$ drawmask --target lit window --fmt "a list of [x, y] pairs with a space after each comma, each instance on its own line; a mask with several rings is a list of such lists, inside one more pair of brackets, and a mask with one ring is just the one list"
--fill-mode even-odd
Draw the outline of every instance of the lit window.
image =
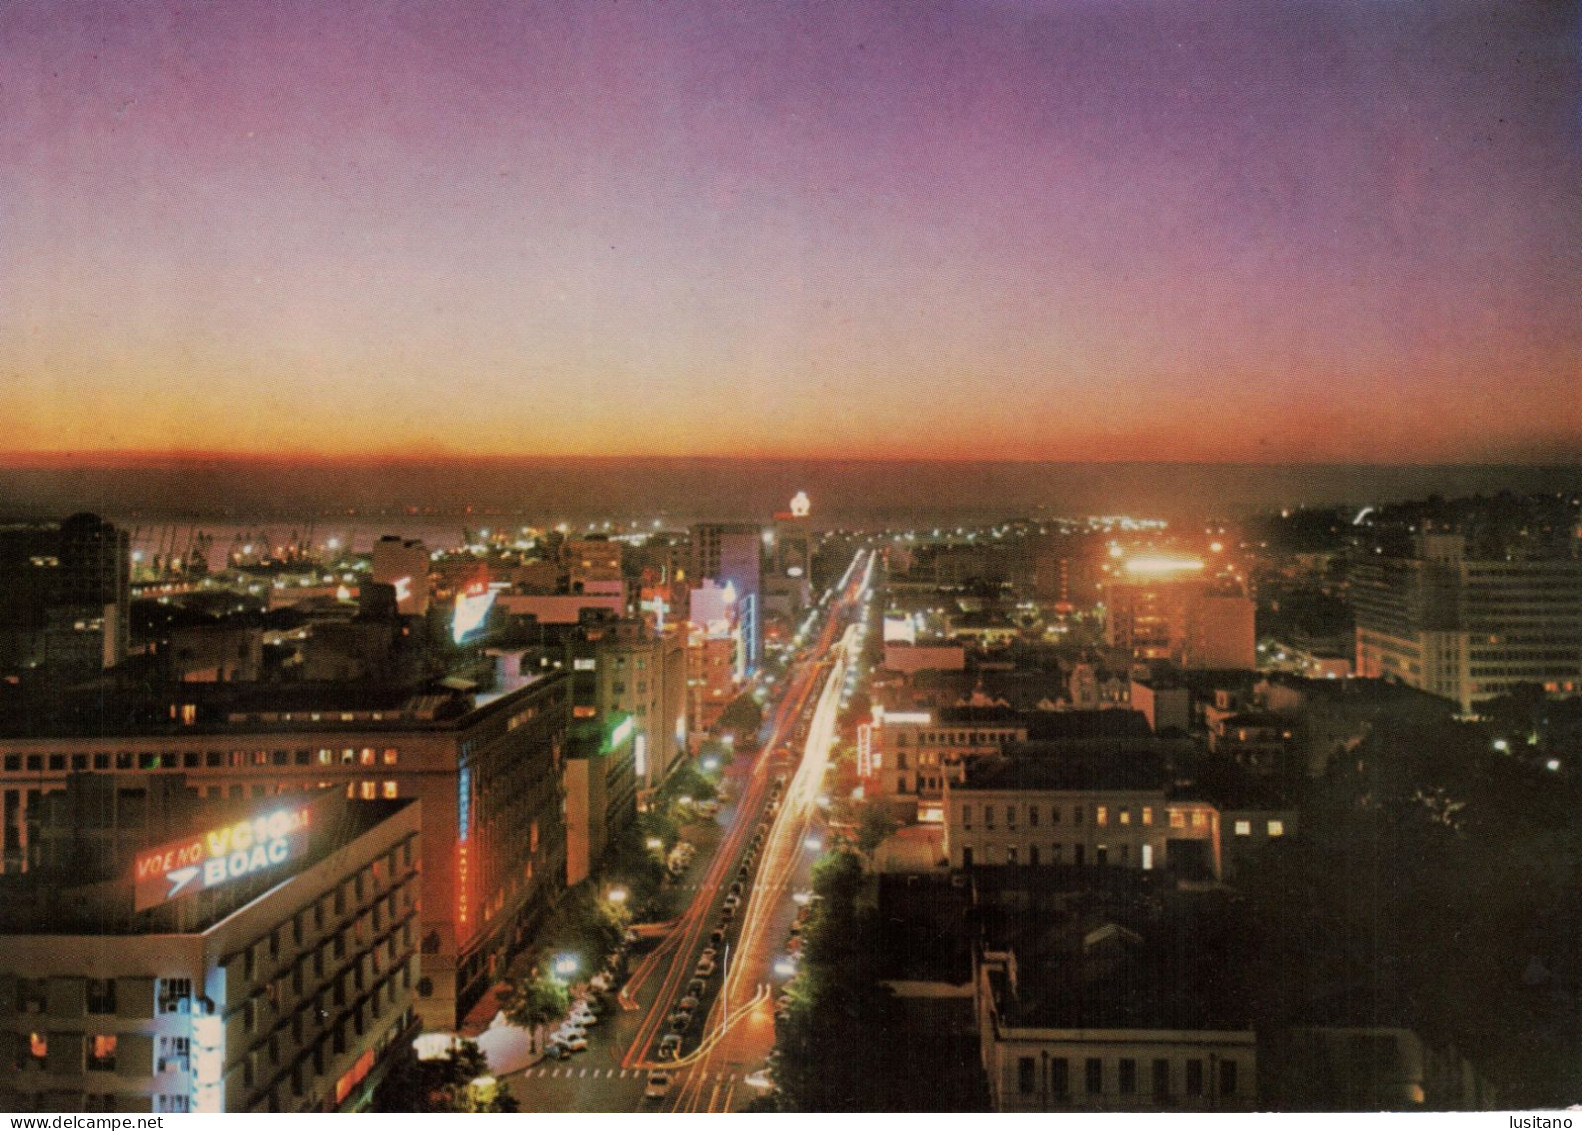
[[1192, 812], [1192, 826], [1195, 828], [1201, 828], [1206, 826], [1206, 814], [1203, 810], [1199, 809]]
[[114, 1069], [117, 1044], [117, 1037], [113, 1035], [95, 1035], [92, 1039], [87, 1066], [89, 1070], [108, 1071]]
[[1108, 822], [1108, 807], [1104, 806], [1097, 806], [1095, 810], [1095, 820], [1097, 825], [1102, 826], [1106, 826]]
[[371, 800], [375, 799], [377, 792], [377, 786], [375, 782], [371, 781], [363, 781], [361, 784], [361, 797], [365, 800]]
[[1182, 828], [1186, 827], [1186, 820], [1185, 815], [1182, 811], [1176, 810], [1171, 810], [1169, 814], [1169, 823], [1171, 828]]
[[32, 1057], [38, 1059], [47, 1058], [48, 1046], [46, 1037], [42, 1034], [35, 1032], [30, 1034], [29, 1041], [29, 1050]]
[[387, 799], [395, 799], [398, 795], [398, 789], [397, 782], [392, 780], [388, 780], [383, 783], [382, 790], [383, 797]]
[[1250, 821], [1244, 820], [1235, 821], [1234, 830], [1236, 836], [1249, 836], [1251, 827]]
[[322, 748], [317, 753], [318, 764], [325, 765], [331, 764], [333, 760], [333, 753], [330, 749]]
[[373, 748], [363, 748], [360, 753], [360, 764], [365, 765], [375, 765], [375, 752]]
[[1267, 824], [1267, 832], [1270, 837], [1275, 837], [1282, 836], [1284, 831], [1282, 820], [1269, 820]]
[[1122, 808], [1119, 812], [1119, 820], [1121, 825], [1129, 825], [1131, 820], [1131, 813], [1129, 809]]
[[1141, 823], [1146, 826], [1151, 826], [1153, 823], [1153, 811], [1152, 807], [1143, 807], [1142, 812]]
[[383, 763], [387, 765], [393, 765], [397, 763], [398, 757], [398, 751], [394, 748], [386, 748], [383, 752]]

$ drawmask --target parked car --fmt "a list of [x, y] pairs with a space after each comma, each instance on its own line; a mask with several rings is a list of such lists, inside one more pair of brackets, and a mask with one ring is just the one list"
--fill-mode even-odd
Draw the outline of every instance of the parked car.
[[694, 996], [701, 996], [706, 986], [706, 982], [704, 978], [700, 977], [696, 977], [689, 982], [687, 990], [688, 994]]
[[552, 1041], [545, 1047], [545, 1056], [550, 1059], [563, 1060], [571, 1057], [572, 1051], [565, 1043], [558, 1041]]
[[689, 995], [682, 998], [678, 1005], [679, 1010], [691, 1011], [696, 1009], [699, 1003], [699, 998]]
[[586, 1051], [588, 1047], [588, 1043], [585, 1037], [570, 1037], [563, 1042], [567, 1048], [574, 1052]]
[[658, 1050], [658, 1055], [661, 1059], [678, 1058], [682, 1042], [681, 1034], [671, 1033], [665, 1035], [661, 1040]]
[[673, 1079], [669, 1073], [661, 1071], [650, 1072], [644, 1093], [644, 1099], [659, 1099], [667, 1096]]

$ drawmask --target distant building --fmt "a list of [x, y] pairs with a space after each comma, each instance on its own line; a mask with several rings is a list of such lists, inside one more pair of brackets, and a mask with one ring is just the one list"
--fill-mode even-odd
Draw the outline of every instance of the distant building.
[[738, 622], [741, 626], [745, 672], [751, 673], [762, 658], [762, 562], [765, 545], [761, 527], [751, 524], [729, 524], [709, 523], [692, 526], [692, 577], [694, 581], [712, 580], [722, 585], [729, 583], [735, 589]]
[[1266, 1082], [1263, 1107], [1283, 1111], [1491, 1111], [1500, 1107], [1495, 1089], [1453, 1046], [1436, 1046], [1409, 1028], [1384, 1025], [1330, 1026], [1299, 1026], [1273, 1033], [1260, 1040]]
[[1574, 556], [1515, 560], [1478, 560], [1467, 557], [1465, 539], [1458, 534], [1426, 533], [1419, 535], [1413, 558], [1366, 556], [1352, 569], [1350, 592], [1356, 615], [1357, 673], [1364, 677], [1386, 677], [1452, 700], [1467, 712], [1479, 701], [1499, 696], [1522, 684], [1536, 684], [1557, 695], [1582, 693], [1582, 561]]
[[1189, 599], [1185, 608], [1185, 624], [1181, 655], [1182, 666], [1189, 670], [1252, 670], [1256, 668], [1255, 601], [1243, 595], [1203, 593]]
[[1191, 696], [1188, 688], [1161, 681], [1144, 681], [1133, 679], [1130, 683], [1129, 701], [1132, 709], [1142, 714], [1155, 734], [1170, 730], [1188, 732], [1191, 724]]
[[423, 616], [428, 612], [430, 556], [428, 548], [421, 540], [405, 539], [395, 536], [384, 536], [373, 544], [371, 568], [371, 581], [394, 586], [399, 614], [406, 616]]
[[883, 665], [885, 669], [907, 675], [924, 670], [960, 671], [965, 669], [965, 648], [960, 645], [922, 645], [885, 643]]
[[127, 532], [84, 512], [57, 523], [29, 523], [0, 526], [0, 673], [38, 672], [52, 678], [74, 680], [90, 677], [125, 660], [129, 646], [130, 552]]
[[[967, 761], [1000, 753], [1007, 744], [1027, 740], [1027, 723], [1019, 713], [1005, 708], [959, 707], [930, 712], [888, 712], [881, 708], [874, 710], [872, 722], [859, 729], [859, 771], [873, 796], [889, 801], [902, 819], [942, 820], [946, 776], [962, 777]], [[862, 763], [865, 744], [872, 755], [866, 766]]]
[[336, 790], [262, 802], [183, 802], [180, 776], [160, 779], [137, 775], [77, 775], [40, 810], [38, 845], [55, 844], [57, 831], [83, 831], [89, 839], [69, 873], [43, 865], [32, 875], [0, 877], [0, 1093], [0, 1107], [16, 1111], [159, 1113], [214, 1112], [328, 1112], [364, 1109], [384, 1072], [418, 1031], [414, 1005], [422, 975], [419, 928], [422, 849], [419, 804], [411, 801], [348, 801]]
[[813, 541], [809, 502], [806, 494], [800, 493], [792, 500], [790, 509], [775, 514], [764, 572], [765, 605], [794, 616], [810, 604]]

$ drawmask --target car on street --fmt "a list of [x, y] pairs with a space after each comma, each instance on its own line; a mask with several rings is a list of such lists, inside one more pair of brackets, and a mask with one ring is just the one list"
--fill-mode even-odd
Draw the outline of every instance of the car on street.
[[545, 1058], [560, 1060], [571, 1058], [572, 1052], [567, 1045], [559, 1041], [551, 1041], [545, 1048]]
[[704, 991], [706, 984], [706, 980], [700, 977], [696, 977], [688, 983], [687, 991], [689, 995], [700, 996]]
[[699, 999], [693, 996], [689, 995], [682, 998], [678, 1003], [678, 1009], [688, 1011], [695, 1010], [699, 1003]]
[[762, 1090], [768, 1090], [774, 1087], [772, 1077], [768, 1069], [763, 1068], [747, 1076], [744, 1081], [747, 1086]]
[[708, 947], [700, 955], [700, 961], [705, 960], [714, 961], [718, 956], [718, 951], [713, 947]]
[[740, 880], [732, 883], [729, 889], [729, 893], [733, 895], [738, 895], [742, 894], [744, 885]]
[[644, 1092], [645, 1099], [661, 1099], [667, 1095], [671, 1086], [672, 1078], [669, 1073], [661, 1071], [650, 1072]]
[[724, 941], [725, 929], [723, 923], [722, 925], [711, 932], [710, 938], [710, 942], [717, 945]]
[[724, 902], [725, 907], [733, 911], [741, 904], [741, 897], [735, 893], [727, 896]]
[[674, 1024], [678, 1019], [689, 1024], [693, 1015], [691, 1010], [683, 1009], [679, 1009], [667, 1016], [667, 1023]]
[[579, 1052], [586, 1051], [588, 1047], [588, 1043], [585, 1037], [574, 1036], [568, 1038], [563, 1042], [567, 1048], [574, 1052]]
[[671, 1033], [663, 1037], [659, 1046], [658, 1055], [661, 1059], [674, 1058], [679, 1056], [682, 1039], [681, 1034]]
[[695, 969], [695, 974], [700, 977], [706, 978], [710, 977], [714, 974], [716, 967], [713, 961], [701, 961]]

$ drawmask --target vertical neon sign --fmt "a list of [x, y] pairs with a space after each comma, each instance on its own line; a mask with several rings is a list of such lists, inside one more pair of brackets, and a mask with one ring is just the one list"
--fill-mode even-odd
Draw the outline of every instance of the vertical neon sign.
[[872, 745], [872, 728], [870, 724], [864, 723], [858, 727], [857, 769], [859, 776], [864, 778], [871, 777], [874, 771], [874, 765]]
[[468, 925], [470, 917], [470, 862], [469, 857], [471, 790], [471, 767], [462, 766], [459, 772], [458, 787], [458, 880], [457, 911], [458, 925], [464, 928]]

